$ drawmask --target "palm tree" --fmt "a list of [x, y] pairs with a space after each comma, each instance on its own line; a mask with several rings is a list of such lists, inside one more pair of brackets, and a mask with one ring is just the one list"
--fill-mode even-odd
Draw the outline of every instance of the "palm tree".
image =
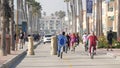
[[77, 15], [77, 4], [76, 0], [71, 0], [71, 1], [70, 5], [71, 3], [70, 7], [71, 5], [72, 18], [72, 32], [75, 33], [77, 32], [77, 20], [76, 22], [77, 18], [76, 20], [77, 16], [76, 13]]
[[[35, 20], [39, 18], [37, 17], [40, 17], [42, 8], [40, 4], [41, 3], [39, 3], [34, 0], [27, 0], [28, 8], [29, 13], [32, 12], [31, 17], [29, 19], [29, 23], [31, 19], [32, 20], [34, 21], [37, 22]], [[31, 23], [30, 27], [31, 25], [31, 29], [33, 27], [32, 24], [34, 23]], [[30, 6], [32, 9], [32, 11], [30, 11]], [[32, 30], [31, 31], [32, 33]], [[33, 20], [33, 19], [34, 19], [34, 20]]]
[[79, 16], [79, 20], [80, 32], [81, 37], [83, 33], [83, 14], [82, 13], [83, 9], [81, 8], [83, 8], [82, 4], [82, 0], [78, 0], [78, 8]]
[[0, 52], [1, 57], [2, 56], [6, 56], [7, 55], [6, 48], [6, 29], [5, 31], [6, 27], [6, 25], [5, 27], [6, 23], [8, 23], [7, 19], [8, 21], [8, 8], [7, 10], [8, 4], [9, 6], [8, 0], [0, 0], [1, 2], [0, 10], [1, 8], [0, 12], [1, 10], [0, 16], [1, 14], [1, 39]]
[[120, 38], [120, 0], [116, 0], [118, 1], [118, 18], [117, 31], [117, 37]]
[[11, 36], [10, 41], [12, 48], [13, 52], [15, 49], [15, 41], [14, 37], [15, 33], [14, 28], [15, 24], [14, 19], [14, 0], [11, 0], [10, 4], [11, 12], [10, 25], [10, 34]]
[[61, 18], [62, 23], [61, 21], [62, 25], [61, 31], [65, 30], [64, 25], [64, 18], [66, 14], [65, 15], [65, 11], [59, 10], [61, 11], [56, 11], [53, 15], [57, 16], [60, 20]]
[[64, 0], [65, 3], [66, 1], [67, 8], [68, 20], [68, 27], [70, 33], [70, 15], [69, 6], [70, 0]]
[[96, 24], [96, 35], [98, 36], [102, 35], [103, 32], [102, 27], [102, 0], [97, 0], [97, 11], [96, 15], [97, 13]]

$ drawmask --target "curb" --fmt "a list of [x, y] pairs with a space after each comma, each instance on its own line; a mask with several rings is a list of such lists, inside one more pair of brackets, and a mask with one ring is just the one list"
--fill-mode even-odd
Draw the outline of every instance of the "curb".
[[[12, 66], [12, 64], [13, 64], [21, 57], [27, 54], [27, 49], [28, 51], [27, 47], [24, 51], [21, 51], [21, 53], [17, 55], [12, 57], [12, 58], [6, 61], [6, 62], [1, 65], [0, 64], [0, 68], [8, 68]], [[40, 42], [39, 42], [35, 44], [34, 45], [34, 49], [37, 47]]]
[[2, 65], [0, 68], [8, 68], [12, 66], [12, 64], [13, 64], [21, 57], [27, 53], [27, 50], [26, 50], [24, 51], [23, 51], [19, 54], [16, 56], [15, 56], [4, 63]]

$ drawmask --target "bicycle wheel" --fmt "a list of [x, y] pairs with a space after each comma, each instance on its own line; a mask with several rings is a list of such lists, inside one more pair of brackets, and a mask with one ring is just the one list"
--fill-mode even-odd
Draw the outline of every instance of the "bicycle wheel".
[[67, 53], [68, 49], [68, 45], [66, 45], [65, 49], [65, 53]]
[[63, 52], [60, 52], [60, 58], [62, 59]]
[[86, 44], [85, 46], [85, 52], [89, 51], [88, 50], [88, 46]]
[[92, 45], [91, 52], [91, 56], [90, 54], [92, 60], [93, 58], [94, 60], [94, 47]]
[[60, 53], [58, 51], [57, 56], [60, 57]]

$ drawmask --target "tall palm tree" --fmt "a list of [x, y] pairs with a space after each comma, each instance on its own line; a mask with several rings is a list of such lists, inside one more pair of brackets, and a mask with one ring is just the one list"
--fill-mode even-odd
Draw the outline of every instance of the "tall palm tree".
[[0, 52], [1, 57], [2, 56], [6, 56], [7, 55], [6, 50], [6, 29], [5, 31], [6, 26], [5, 26], [8, 21], [7, 22], [8, 18], [8, 14], [7, 16], [8, 12], [8, 8], [7, 10], [8, 4], [9, 6], [8, 0], [0, 0], [1, 2], [0, 10], [1, 8], [0, 12], [1, 10], [0, 16], [1, 14], [1, 39]]
[[99, 11], [100, 21], [100, 32], [99, 36], [101, 36], [103, 32], [102, 19], [102, 0], [99, 0], [99, 4], [100, 2], [99, 7], [99, 9], [100, 13]]
[[97, 14], [96, 12], [97, 15], [96, 18], [97, 16], [96, 21], [96, 35], [99, 36], [103, 33], [102, 26], [102, 0], [97, 0], [97, 12], [96, 10]]
[[117, 37], [120, 38], [120, 0], [117, 0], [118, 4], [118, 18], [117, 31]]
[[83, 5], [82, 7], [83, 3], [82, 5], [82, 0], [78, 0], [78, 8], [79, 16], [79, 20], [80, 32], [81, 37], [83, 33], [83, 15], [82, 10], [83, 12]]
[[68, 20], [68, 27], [70, 33], [70, 15], [69, 6], [70, 0], [64, 0], [65, 3], [66, 1], [67, 8]]
[[[37, 19], [36, 15], [42, 15], [41, 14], [41, 12], [42, 8], [40, 4], [41, 3], [39, 3], [34, 0], [27, 0], [28, 8], [29, 13], [32, 12], [32, 13], [29, 19], [29, 23], [31, 22], [30, 19], [31, 20], [35, 21], [36, 19], [33, 20], [33, 18], [35, 18], [36, 17]], [[31, 25], [31, 29], [32, 28], [32, 24], [34, 23], [31, 23], [30, 27]], [[32, 9], [32, 11], [30, 11], [30, 6]], [[32, 33], [32, 29], [31, 30]], [[38, 17], [39, 17], [40, 16], [38, 16]]]
[[14, 37], [15, 33], [14, 28], [15, 24], [14, 19], [14, 0], [9, 0], [11, 1], [10, 4], [11, 12], [10, 25], [10, 34], [11, 36], [10, 41], [12, 48], [13, 52], [15, 49], [15, 41]]
[[72, 32], [75, 33], [77, 32], [77, 14], [76, 16], [77, 10], [77, 4], [76, 0], [72, 0], [70, 1], [71, 3], [70, 2], [71, 6], [72, 18]]

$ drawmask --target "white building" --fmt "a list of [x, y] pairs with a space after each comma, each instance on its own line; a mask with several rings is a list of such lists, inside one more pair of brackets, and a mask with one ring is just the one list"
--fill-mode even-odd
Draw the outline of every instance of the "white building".
[[41, 18], [40, 21], [40, 32], [44, 33], [43, 32], [46, 34], [55, 34], [60, 32], [61, 30], [62, 32], [62, 23], [61, 19], [57, 18], [59, 17], [51, 16], [45, 16]]

